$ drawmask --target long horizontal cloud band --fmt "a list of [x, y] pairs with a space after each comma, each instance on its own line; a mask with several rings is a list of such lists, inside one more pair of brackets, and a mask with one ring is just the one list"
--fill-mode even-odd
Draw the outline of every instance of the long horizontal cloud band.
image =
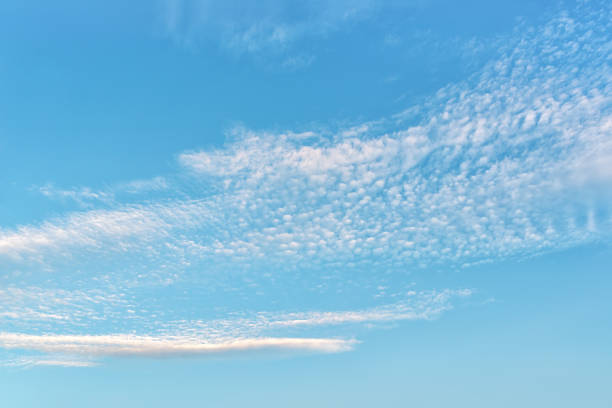
[[33, 335], [13, 333], [0, 333], [0, 347], [8, 349], [15, 349], [36, 351], [48, 353], [59, 353], [73, 355], [98, 356], [178, 356], [252, 351], [263, 350], [285, 350], [333, 353], [351, 350], [356, 341], [350, 340], [319, 338], [262, 338], [240, 339], [215, 343], [206, 343], [187, 338], [159, 338], [143, 336], [119, 335]]

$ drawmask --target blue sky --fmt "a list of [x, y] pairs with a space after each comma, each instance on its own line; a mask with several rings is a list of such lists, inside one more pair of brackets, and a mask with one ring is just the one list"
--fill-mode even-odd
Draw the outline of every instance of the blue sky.
[[245, 406], [507, 406], [610, 407], [612, 354], [612, 247], [612, 8], [604, 1], [510, 2], [420, 0], [396, 2], [313, 2], [170, 0], [150, 2], [3, 2], [0, 6], [0, 219], [0, 401], [9, 406]]

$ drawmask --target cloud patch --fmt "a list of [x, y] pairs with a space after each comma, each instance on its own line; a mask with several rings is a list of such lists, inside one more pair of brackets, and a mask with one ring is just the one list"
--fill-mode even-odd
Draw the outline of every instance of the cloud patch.
[[0, 257], [16, 262], [41, 262], [48, 266], [81, 253], [119, 259], [125, 254], [141, 254], [149, 262], [180, 265], [205, 265], [208, 269], [267, 267], [288, 268], [308, 262], [313, 268], [333, 268], [339, 264], [365, 269], [375, 265], [388, 269], [445, 264], [463, 265], [537, 254], [607, 238], [611, 229], [611, 198], [601, 187], [612, 182], [609, 164], [612, 160], [612, 138], [610, 48], [610, 9], [597, 10], [586, 8], [573, 17], [564, 12], [541, 28], [521, 28], [492, 61], [465, 82], [444, 88], [422, 105], [389, 118], [327, 133], [319, 131], [277, 133], [235, 128], [230, 142], [220, 149], [183, 152], [177, 158], [186, 171], [183, 187], [155, 181], [147, 184], [168, 188], [166, 199], [76, 213], [44, 223], [0, 232]]

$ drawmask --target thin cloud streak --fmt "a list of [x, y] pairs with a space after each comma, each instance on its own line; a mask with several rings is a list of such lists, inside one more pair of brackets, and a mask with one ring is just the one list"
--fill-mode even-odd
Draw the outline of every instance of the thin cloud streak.
[[325, 353], [334, 353], [350, 351], [356, 342], [352, 340], [321, 338], [258, 338], [234, 339], [223, 342], [211, 343], [202, 342], [192, 338], [139, 336], [122, 334], [106, 335], [36, 335], [13, 333], [0, 333], [0, 347], [7, 349], [14, 349], [96, 357], [122, 356], [161, 357], [205, 355], [263, 350], [320, 352]]
[[99, 364], [93, 361], [88, 361], [73, 359], [60, 359], [38, 358], [33, 357], [29, 358], [22, 358], [4, 362], [0, 362], [0, 364], [9, 367], [32, 368], [42, 366], [49, 366], [71, 368], [85, 368], [98, 366]]
[[467, 297], [472, 295], [472, 291], [468, 289], [460, 290], [446, 290], [438, 292], [421, 293], [411, 302], [405, 301], [366, 310], [337, 312], [318, 312], [283, 314], [276, 320], [268, 321], [270, 328], [283, 327], [317, 326], [385, 322], [408, 320], [430, 320], [435, 318], [445, 311], [453, 309], [449, 300], [454, 297]]

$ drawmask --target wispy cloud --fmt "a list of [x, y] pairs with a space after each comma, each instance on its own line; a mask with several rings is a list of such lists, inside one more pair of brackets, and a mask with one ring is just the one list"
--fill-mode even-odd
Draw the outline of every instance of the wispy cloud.
[[[286, 2], [275, 0], [265, 0], [250, 4], [233, 0], [221, 3], [210, 0], [162, 0], [159, 7], [161, 24], [164, 35], [179, 46], [192, 50], [211, 45], [219, 48], [237, 57], [248, 56], [271, 67], [294, 71], [307, 67], [317, 60], [312, 41], [324, 39], [337, 32], [345, 31], [362, 22], [371, 20], [385, 5], [369, 0], [348, 1]], [[414, 2], [396, 3], [403, 8]]]
[[36, 191], [48, 198], [63, 201], [72, 201], [84, 207], [91, 207], [94, 203], [105, 202], [109, 202], [113, 199], [112, 195], [105, 191], [95, 191], [88, 187], [84, 187], [71, 189], [60, 189], [51, 184], [45, 184], [44, 186], [33, 188]]
[[170, 188], [170, 183], [166, 178], [159, 176], [150, 179], [146, 179], [134, 180], [127, 182], [119, 184], [113, 188], [115, 191], [128, 193], [133, 194], [137, 194], [146, 192], [157, 191], [162, 191]]
[[[20, 366], [54, 365], [83, 366], [92, 364], [91, 358], [114, 356], [180, 356], [216, 354], [262, 350], [275, 351], [301, 351], [331, 353], [349, 351], [358, 343], [353, 339], [302, 336], [298, 337], [286, 337], [287, 330], [311, 331], [317, 327], [383, 323], [407, 320], [430, 320], [451, 309], [453, 300], [470, 296], [470, 289], [437, 291], [409, 292], [402, 301], [373, 308], [351, 311], [315, 312], [264, 312], [254, 313], [249, 317], [232, 318], [204, 321], [157, 322], [156, 334], [115, 334], [101, 335], [63, 334], [31, 334], [19, 332], [0, 332], [0, 349], [44, 353], [44, 356], [30, 356], [22, 357]], [[111, 311], [113, 319], [128, 319], [125, 304], [118, 304]], [[83, 330], [75, 320], [65, 324], [64, 330]], [[25, 312], [14, 312], [30, 320], [29, 312], [25, 306]], [[53, 319], [53, 316], [33, 316], [34, 319]], [[6, 316], [0, 316], [0, 323]]]
[[13, 286], [0, 289], [0, 325], [7, 329], [11, 327], [28, 327], [32, 326], [49, 328], [58, 326], [79, 327], [87, 326], [92, 322], [99, 322], [105, 320], [125, 319], [125, 316], [131, 316], [127, 312], [132, 306], [123, 293], [111, 292], [107, 289], [71, 290], [34, 287], [21, 288]]
[[[409, 320], [430, 320], [451, 309], [453, 301], [473, 295], [470, 289], [453, 290], [446, 289], [439, 291], [409, 291], [402, 295], [401, 300], [392, 303], [364, 309], [344, 311], [282, 312], [260, 312], [247, 314], [240, 317], [206, 320], [168, 320], [154, 324], [157, 330], [163, 328], [164, 333], [174, 336], [181, 334], [190, 333], [195, 337], [208, 340], [260, 336], [265, 333], [278, 335], [280, 330], [293, 327], [326, 326], [351, 324], [367, 322], [379, 322]], [[126, 301], [129, 293], [113, 294], [99, 290], [83, 291], [53, 290], [9, 288], [0, 292], [0, 305], [3, 311], [0, 315], [0, 322], [5, 327], [14, 327], [18, 329], [25, 329], [33, 326], [47, 329], [60, 327], [64, 330], [76, 331], [86, 329], [91, 322], [98, 324], [105, 320], [111, 321], [115, 327], [130, 322], [133, 328], [136, 323], [149, 320], [151, 316], [171, 315], [171, 306], [152, 302], [140, 303], [136, 300]], [[145, 323], [140, 330], [152, 329]], [[43, 326], [43, 322], [49, 322], [54, 326]]]
[[87, 360], [82, 360], [71, 358], [52, 359], [43, 357], [29, 357], [25, 358], [21, 358], [3, 362], [0, 365], [11, 367], [28, 368], [43, 366], [50, 366], [63, 367], [76, 368], [93, 367], [98, 365], [96, 362]]
[[329, 327], [338, 330], [349, 326], [418, 320], [432, 320], [438, 318], [441, 314], [450, 310], [463, 299], [471, 297], [473, 292], [468, 289], [453, 290], [446, 289], [439, 291], [410, 291], [403, 295], [402, 299], [393, 303], [355, 310], [325, 311], [295, 312], [260, 312], [248, 314], [244, 316], [213, 320], [196, 320], [171, 322], [165, 326], [164, 333], [171, 335], [178, 333], [187, 334], [210, 341], [231, 338], [270, 336], [282, 336], [289, 330], [307, 331], [325, 327]]
[[284, 314], [275, 320], [267, 320], [271, 328], [280, 327], [292, 327], [370, 323], [399, 321], [404, 320], [429, 320], [439, 316], [443, 312], [453, 308], [449, 300], [454, 297], [464, 297], [472, 295], [472, 291], [468, 289], [461, 290], [446, 290], [439, 292], [430, 292], [420, 293], [417, 297], [415, 292], [410, 294], [416, 297], [413, 301], [405, 301], [366, 310], [338, 312], [320, 312]]
[[372, 12], [378, 8], [377, 4], [369, 0], [346, 2], [325, 1], [313, 3], [289, 3], [273, 0], [265, 0], [251, 5], [236, 1], [227, 1], [222, 3], [206, 0], [166, 0], [161, 3], [161, 14], [167, 35], [180, 44], [187, 46], [194, 46], [203, 41], [218, 41], [222, 46], [239, 53], [279, 52], [286, 49], [292, 44], [306, 37], [319, 37], [342, 28], [346, 25], [372, 16]]
[[60, 188], [50, 183], [37, 187], [32, 187], [32, 190], [39, 193], [48, 198], [60, 201], [72, 201], [81, 206], [90, 208], [100, 204], [117, 205], [117, 200], [126, 195], [140, 195], [153, 192], [158, 192], [166, 190], [170, 188], [170, 183], [166, 178], [158, 176], [151, 179], [133, 180], [126, 182], [120, 183], [100, 189], [93, 189], [89, 187]]

